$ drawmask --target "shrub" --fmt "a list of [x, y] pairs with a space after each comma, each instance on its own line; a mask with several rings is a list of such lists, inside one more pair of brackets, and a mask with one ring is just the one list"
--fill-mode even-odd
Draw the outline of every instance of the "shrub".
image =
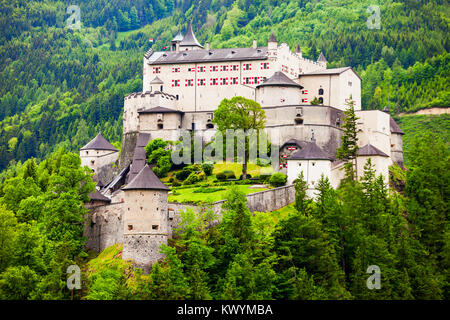
[[193, 172], [193, 168], [191, 166], [187, 166], [182, 169], [183, 170], [178, 171], [175, 175], [178, 180], [183, 181]]
[[[247, 179], [250, 179], [252, 177], [251, 174], [247, 173]], [[239, 180], [242, 180], [243, 176], [243, 174], [241, 174], [239, 178]]]
[[280, 172], [277, 172], [272, 175], [269, 180], [269, 183], [271, 186], [278, 187], [285, 185], [287, 180], [287, 176], [284, 174]]
[[226, 190], [226, 188], [218, 187], [202, 187], [193, 191], [193, 193], [212, 193], [224, 190]]
[[224, 172], [220, 172], [216, 174], [216, 176], [217, 180], [221, 180], [222, 181], [226, 179], [227, 178]]
[[261, 173], [260, 178], [261, 183], [267, 183], [271, 177], [271, 174], [262, 174]]
[[214, 165], [209, 163], [203, 163], [202, 166], [202, 168], [204, 172], [207, 175], [205, 176], [209, 176], [211, 175], [213, 171]]
[[200, 172], [198, 175], [198, 177], [200, 181], [208, 179], [207, 178], [207, 177], [205, 173], [204, 172]]
[[172, 182], [172, 186], [175, 187], [177, 187], [181, 185], [181, 183], [179, 181], [175, 180]]
[[191, 173], [186, 179], [183, 183], [184, 185], [193, 184], [199, 181], [200, 180], [198, 176], [195, 172], [191, 172]]
[[236, 179], [236, 175], [235, 175], [234, 171], [228, 170], [223, 171], [224, 175], [225, 173], [226, 179]]

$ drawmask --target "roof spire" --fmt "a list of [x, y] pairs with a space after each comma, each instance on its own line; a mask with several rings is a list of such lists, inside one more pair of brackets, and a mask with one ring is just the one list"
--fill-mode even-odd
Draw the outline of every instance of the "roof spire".
[[320, 62], [324, 62], [326, 63], [327, 61], [323, 54], [323, 52], [321, 51], [317, 61]]
[[301, 53], [301, 49], [299, 44], [297, 42], [297, 46], [295, 52], [296, 53]]
[[269, 38], [268, 42], [278, 42], [276, 37], [273, 31], [272, 32]]
[[192, 22], [190, 21], [185, 35], [181, 41], [179, 45], [182, 46], [191, 46], [203, 48], [203, 47], [198, 41], [196, 38], [192, 28]]

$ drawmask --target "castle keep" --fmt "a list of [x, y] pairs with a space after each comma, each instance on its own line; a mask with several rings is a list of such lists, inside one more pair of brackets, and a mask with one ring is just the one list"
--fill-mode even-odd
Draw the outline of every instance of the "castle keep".
[[[99, 191], [91, 196], [92, 224], [87, 228], [88, 246], [98, 250], [117, 242], [124, 242], [123, 258], [135, 260], [136, 264], [146, 268], [159, 258], [158, 246], [170, 237], [175, 211], [167, 201], [168, 188], [158, 179], [146, 162], [145, 147], [151, 139], [159, 138], [175, 141], [181, 137], [181, 130], [195, 131], [206, 143], [214, 136], [216, 129], [212, 121], [216, 109], [223, 99], [240, 96], [257, 101], [266, 112], [266, 131], [271, 143], [280, 146], [280, 170], [288, 175], [288, 184], [292, 183], [302, 171], [309, 186], [311, 196], [316, 183], [323, 173], [336, 188], [343, 175], [341, 168], [343, 164], [336, 160], [336, 151], [340, 143], [345, 108], [351, 96], [358, 118], [358, 136], [359, 140], [358, 175], [362, 174], [362, 169], [367, 159], [371, 158], [377, 172], [388, 179], [388, 167], [394, 163], [402, 165], [403, 161], [401, 130], [386, 110], [361, 110], [361, 77], [350, 67], [328, 69], [326, 60], [322, 52], [317, 62], [304, 58], [299, 45], [293, 52], [286, 43], [279, 44], [274, 34], [270, 35], [265, 46], [259, 46], [255, 40], [251, 48], [212, 49], [208, 44], [200, 45], [189, 23], [185, 36], [178, 34], [171, 42], [170, 51], [157, 52], [150, 49], [143, 57], [143, 91], [129, 94], [124, 98], [122, 150], [119, 157], [118, 150], [107, 141], [100, 134], [80, 150], [82, 165], [86, 165], [94, 171]], [[313, 99], [319, 101], [320, 105], [310, 105]]]

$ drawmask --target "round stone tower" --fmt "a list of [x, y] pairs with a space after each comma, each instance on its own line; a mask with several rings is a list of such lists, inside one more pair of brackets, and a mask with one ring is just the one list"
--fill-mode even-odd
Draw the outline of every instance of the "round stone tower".
[[118, 150], [101, 135], [99, 132], [96, 137], [83, 147], [80, 150], [81, 166], [87, 166], [93, 170], [96, 175], [98, 173], [98, 169], [103, 166], [108, 165], [112, 163], [117, 160], [119, 154]]
[[133, 260], [135, 266], [142, 268], [145, 272], [149, 272], [152, 264], [164, 256], [158, 252], [160, 244], [167, 244], [168, 234], [168, 187], [162, 183], [154, 173], [150, 166], [146, 165], [128, 185], [123, 188], [124, 192], [124, 230], [123, 259], [128, 260]]

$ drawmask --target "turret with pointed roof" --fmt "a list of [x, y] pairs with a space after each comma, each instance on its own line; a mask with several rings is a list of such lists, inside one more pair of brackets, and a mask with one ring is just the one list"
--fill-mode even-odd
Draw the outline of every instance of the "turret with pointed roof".
[[298, 45], [298, 42], [295, 50], [295, 53], [300, 54], [302, 53], [299, 43]]
[[179, 44], [180, 49], [186, 49], [191, 48], [189, 49], [199, 48], [203, 48], [203, 47], [198, 41], [196, 38], [192, 28], [192, 24], [190, 21], [185, 35]]
[[317, 60], [319, 62], [321, 62], [326, 63], [327, 61], [322, 51], [321, 51], [319, 56]]
[[276, 37], [274, 33], [275, 32], [272, 32], [269, 38], [268, 42], [278, 42]]

